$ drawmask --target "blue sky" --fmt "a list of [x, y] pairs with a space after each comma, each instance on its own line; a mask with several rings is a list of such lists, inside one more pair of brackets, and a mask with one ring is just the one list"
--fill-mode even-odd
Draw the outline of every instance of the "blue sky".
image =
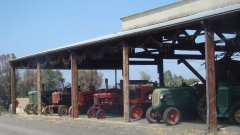
[[[18, 57], [54, 48], [92, 38], [121, 31], [120, 17], [126, 16], [161, 6], [176, 2], [178, 0], [100, 0], [90, 0], [86, 1], [74, 0], [0, 0], [0, 47], [1, 45], [0, 54], [14, 53]], [[138, 79], [140, 71], [145, 71], [151, 75], [153, 81], [157, 80], [157, 70], [156, 66], [130, 66], [130, 79]], [[186, 68], [182, 65], [177, 65], [175, 61], [165, 61], [165, 70], [171, 70], [174, 74], [182, 75], [188, 78], [195, 77], [191, 72], [185, 72]], [[109, 78], [111, 84], [113, 85], [114, 71], [102, 71], [104, 75], [104, 78]], [[201, 67], [198, 62], [194, 62], [194, 67], [197, 69], [202, 71]], [[69, 81], [69, 71], [65, 71], [64, 74]], [[118, 70], [118, 77], [121, 78], [121, 72]]]

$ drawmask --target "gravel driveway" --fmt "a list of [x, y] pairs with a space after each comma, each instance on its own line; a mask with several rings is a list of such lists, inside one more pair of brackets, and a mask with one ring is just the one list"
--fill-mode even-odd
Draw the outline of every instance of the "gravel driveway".
[[[0, 135], [159, 135], [192, 135], [204, 135], [206, 131], [206, 126], [205, 124], [192, 121], [193, 122], [183, 122], [177, 125], [173, 126], [167, 126], [164, 124], [148, 124], [145, 119], [140, 120], [138, 121], [134, 121], [130, 123], [122, 123], [123, 117], [109, 117], [103, 120], [92, 119], [88, 119], [87, 117], [83, 115], [76, 119], [68, 118], [70, 117], [48, 116], [22, 115], [14, 115], [6, 114], [0, 116]], [[219, 125], [221, 129], [219, 133], [221, 135], [240, 135], [240, 127], [236, 126], [227, 126]]]

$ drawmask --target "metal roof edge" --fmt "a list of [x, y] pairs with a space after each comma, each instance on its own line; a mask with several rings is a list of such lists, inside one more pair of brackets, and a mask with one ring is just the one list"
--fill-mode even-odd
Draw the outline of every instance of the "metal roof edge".
[[191, 22], [208, 18], [214, 16], [231, 13], [233, 12], [240, 11], [240, 4], [234, 4], [236, 5], [232, 5], [225, 7], [216, 9], [192, 15], [165, 22], [148, 26], [140, 28], [134, 29], [127, 31], [122, 32], [118, 32], [114, 34], [111, 34], [95, 38], [79, 42], [56, 48], [44, 51], [37, 53], [35, 53], [17, 58], [9, 61], [10, 63], [25, 59], [36, 56], [44, 55], [44, 54], [56, 52], [65, 50], [78, 47], [85, 46], [90, 44], [99, 43], [97, 42], [107, 41], [112, 39], [121, 38], [128, 36], [134, 35], [140, 33], [146, 32], [157, 29], [169, 27], [179, 24], [188, 23], [186, 22]]

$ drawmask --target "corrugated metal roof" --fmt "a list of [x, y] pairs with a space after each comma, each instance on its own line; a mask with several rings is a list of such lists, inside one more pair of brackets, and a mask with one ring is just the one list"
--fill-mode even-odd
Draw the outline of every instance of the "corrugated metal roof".
[[36, 53], [29, 55], [10, 60], [11, 63], [17, 62], [25, 59], [32, 58], [48, 54], [62, 51], [70, 49], [74, 49], [92, 45], [109, 41], [114, 41], [118, 40], [120, 41], [124, 38], [135, 35], [163, 29], [173, 27], [182, 24], [188, 24], [192, 22], [210, 18], [235, 12], [240, 11], [240, 4], [235, 4], [237, 5], [233, 5], [226, 7], [217, 9], [204, 12], [189, 16], [173, 20], [157, 24], [145, 27], [127, 31], [121, 32], [100, 37], [95, 38], [88, 40], [76, 43], [71, 44], [61, 47], [48, 50], [42, 52]]

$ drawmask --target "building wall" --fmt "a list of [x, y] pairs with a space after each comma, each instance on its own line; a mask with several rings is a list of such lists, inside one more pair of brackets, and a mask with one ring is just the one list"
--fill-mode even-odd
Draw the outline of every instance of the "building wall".
[[121, 18], [122, 27], [122, 31], [130, 30], [155, 24], [168, 21], [187, 16], [203, 12], [232, 5], [239, 4], [240, 4], [240, 0], [184, 0], [172, 4], [154, 9], [147, 11], [139, 13], [129, 16]]

